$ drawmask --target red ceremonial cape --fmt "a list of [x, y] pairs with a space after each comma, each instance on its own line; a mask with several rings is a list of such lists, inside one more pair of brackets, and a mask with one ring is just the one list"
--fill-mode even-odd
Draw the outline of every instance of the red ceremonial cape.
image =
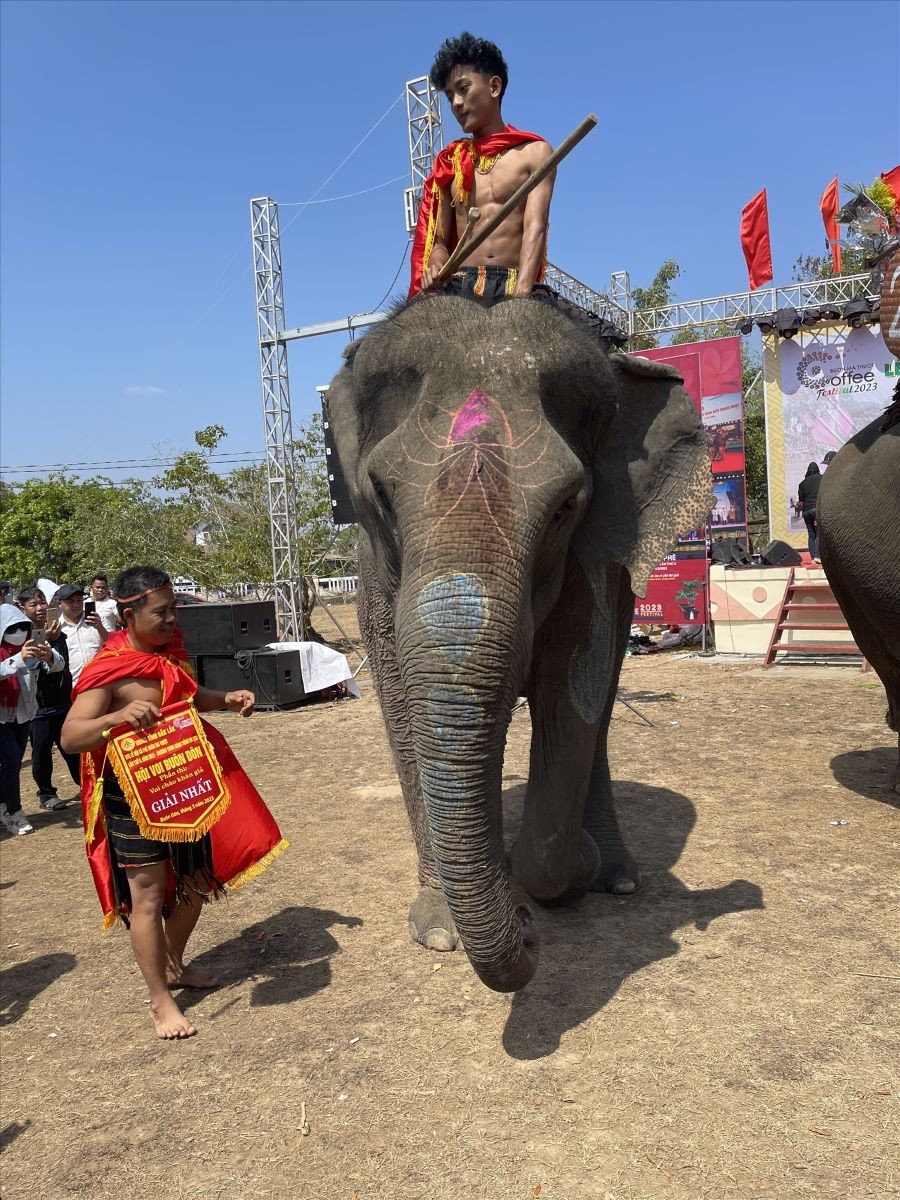
[[[204, 721], [203, 728], [214, 750], [232, 801], [211, 831], [213, 871], [218, 879], [233, 888], [263, 872], [271, 860], [287, 846], [271, 814], [220, 732]], [[100, 652], [83, 668], [73, 695], [126, 678], [155, 679], [162, 684], [162, 706], [191, 698], [199, 686], [191, 675], [181, 633], [177, 630], [171, 642], [160, 652], [153, 653], [134, 650], [124, 630], [110, 635]], [[112, 877], [103, 806], [95, 818], [93, 837], [87, 841], [87, 855], [104, 915], [104, 928], [113, 924], [119, 915]], [[85, 830], [90, 829], [95, 786], [104, 770], [105, 747], [81, 755], [82, 814]], [[174, 896], [174, 878], [170, 878], [170, 891]]]
[[[437, 155], [432, 172], [423, 187], [411, 257], [411, 280], [408, 299], [420, 291], [422, 274], [427, 267], [433, 245], [445, 189], [456, 183], [457, 196], [450, 203], [467, 205], [474, 183], [476, 163], [480, 171], [487, 172], [504, 150], [526, 143], [546, 140], [536, 134], [518, 130], [508, 124], [504, 130], [480, 139], [464, 138], [452, 142]], [[455, 222], [448, 250], [452, 252], [456, 244]], [[542, 269], [537, 281], [542, 277]]]

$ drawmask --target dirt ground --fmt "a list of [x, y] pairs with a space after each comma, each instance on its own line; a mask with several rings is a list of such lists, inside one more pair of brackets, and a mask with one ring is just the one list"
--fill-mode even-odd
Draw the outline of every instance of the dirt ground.
[[[177, 1045], [155, 1040], [142, 986], [122, 931], [102, 933], [75, 809], [35, 816], [28, 770], [22, 780], [36, 835], [2, 841], [2, 1193], [6, 1200], [297, 1200], [457, 1200], [640, 1200], [896, 1196], [897, 936], [897, 811], [887, 782], [894, 755], [877, 681], [851, 667], [775, 667], [663, 656], [627, 660], [622, 691], [656, 727], [617, 704], [611, 731], [612, 761], [626, 832], [644, 870], [644, 888], [631, 898], [591, 895], [570, 908], [537, 910], [543, 953], [536, 981], [515, 997], [491, 993], [478, 982], [462, 952], [440, 956], [410, 942], [405, 915], [415, 892], [414, 854], [374, 694], [255, 718], [216, 718], [281, 823], [292, 847], [263, 877], [204, 914], [194, 942], [199, 962], [224, 976], [218, 991], [182, 996], [201, 1032]], [[529, 718], [525, 708], [513, 718], [504, 773], [509, 831], [514, 832], [527, 766]]]

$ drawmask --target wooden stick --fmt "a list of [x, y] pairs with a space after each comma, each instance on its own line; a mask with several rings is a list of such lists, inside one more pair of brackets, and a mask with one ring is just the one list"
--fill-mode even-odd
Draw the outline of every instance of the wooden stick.
[[517, 190], [492, 218], [467, 241], [462, 239], [439, 272], [438, 279], [445, 280], [455, 271], [461, 259], [474, 252], [527, 197], [598, 123], [597, 115], [589, 114], [578, 126], [556, 149], [550, 156]]

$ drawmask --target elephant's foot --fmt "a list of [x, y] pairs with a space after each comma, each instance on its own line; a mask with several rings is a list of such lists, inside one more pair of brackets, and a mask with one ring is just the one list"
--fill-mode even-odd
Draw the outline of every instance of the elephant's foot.
[[641, 881], [638, 866], [623, 847], [616, 853], [601, 854], [600, 868], [591, 880], [591, 891], [622, 895], [633, 893], [640, 885]]
[[439, 888], [423, 886], [420, 891], [409, 912], [409, 930], [413, 939], [429, 949], [445, 952], [455, 950], [459, 944], [459, 935], [443, 894]]
[[520, 837], [513, 849], [510, 862], [513, 878], [530, 896], [546, 905], [567, 903], [583, 896], [590, 888], [598, 868], [599, 854], [593, 838], [585, 831], [581, 829], [576, 854], [566, 861], [556, 854], [553, 846], [543, 845], [536, 847]]

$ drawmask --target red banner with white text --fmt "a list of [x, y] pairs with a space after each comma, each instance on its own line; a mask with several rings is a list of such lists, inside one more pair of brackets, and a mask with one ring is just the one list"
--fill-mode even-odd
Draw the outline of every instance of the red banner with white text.
[[712, 476], [712, 489], [715, 499], [708, 525], [679, 535], [676, 547], [653, 572], [645, 599], [635, 598], [635, 621], [639, 623], [668, 624], [702, 623], [706, 620], [708, 572], [706, 537], [739, 540], [748, 547], [745, 477], [744, 426], [740, 337], [733, 337], [689, 343], [640, 352], [643, 357], [673, 365], [683, 375], [686, 388], [700, 414], [706, 432]]

